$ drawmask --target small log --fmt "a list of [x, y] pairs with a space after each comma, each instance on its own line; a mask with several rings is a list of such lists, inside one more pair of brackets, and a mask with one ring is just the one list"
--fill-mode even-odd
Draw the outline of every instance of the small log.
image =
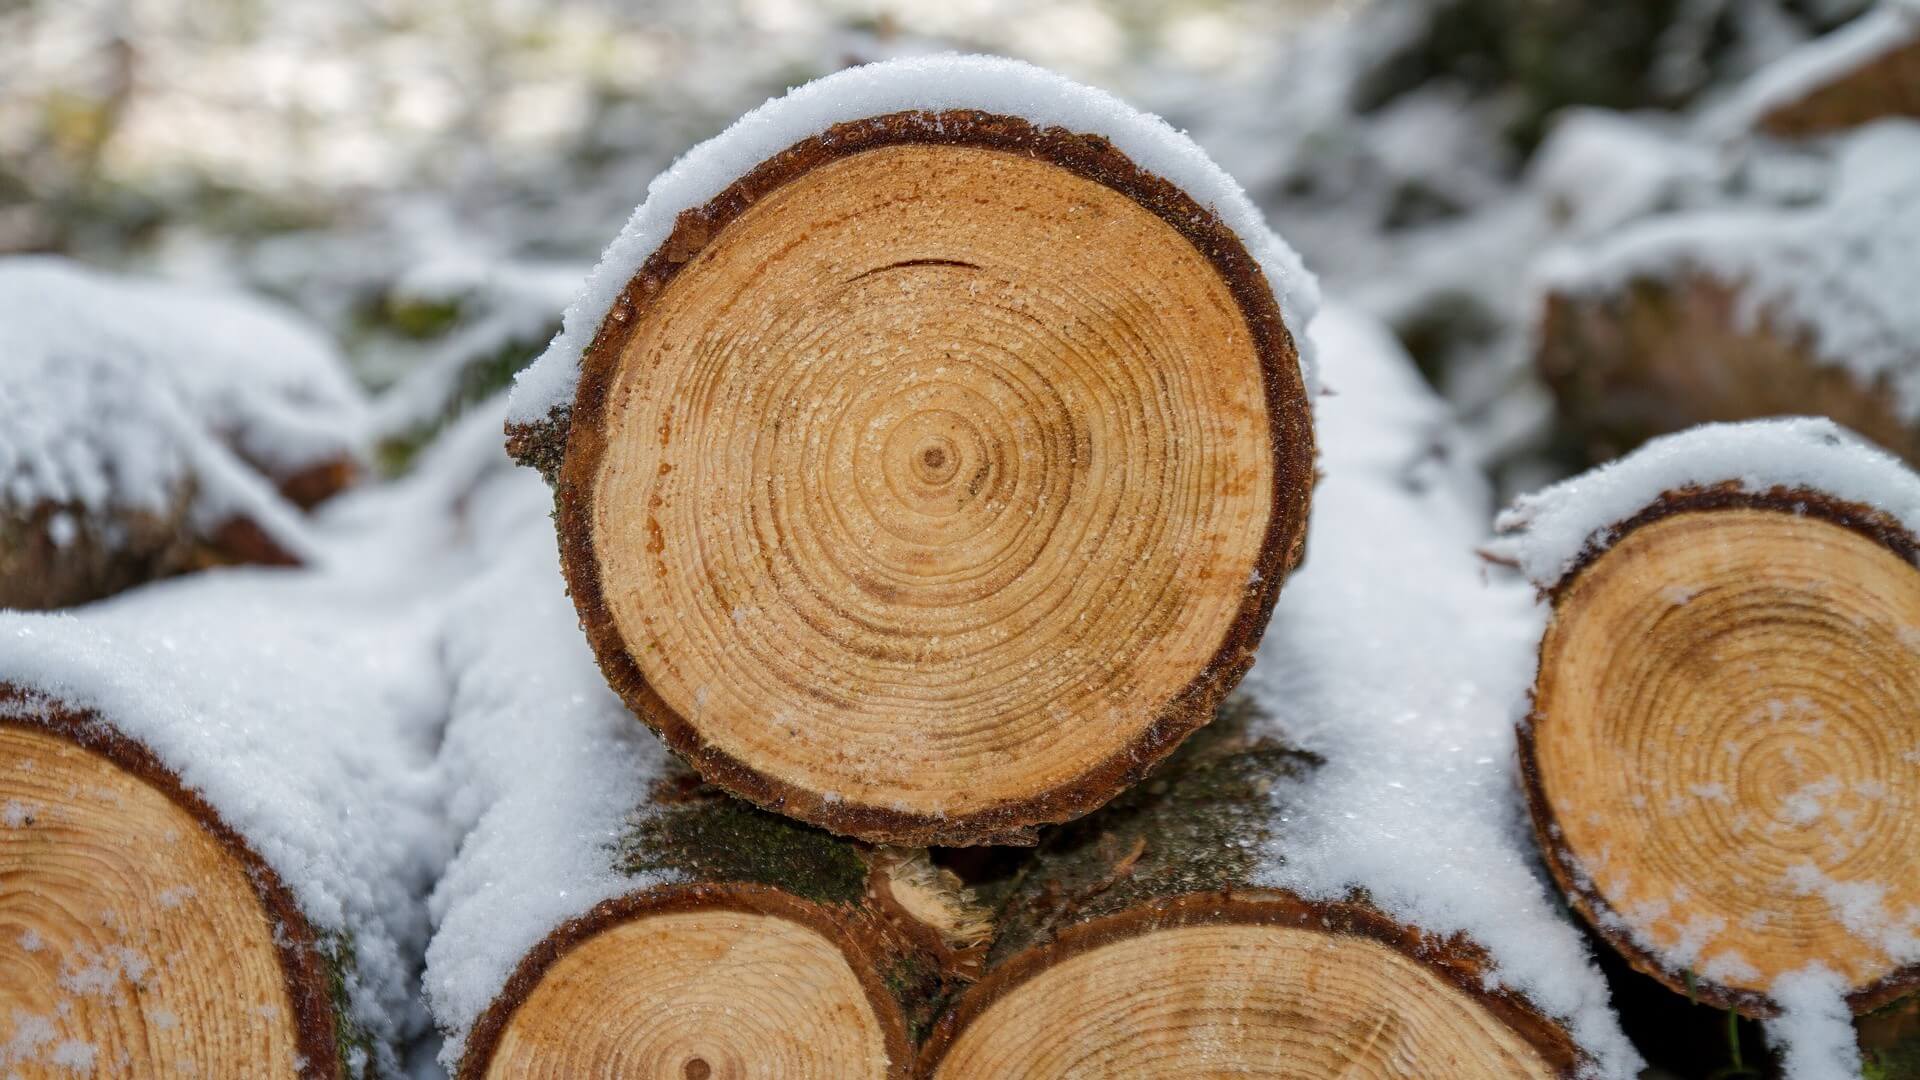
[[[824, 82], [777, 103], [688, 158], [745, 168], [644, 252], [583, 357], [575, 393], [539, 420], [510, 427], [514, 454], [551, 475], [567, 583], [604, 672], [628, 705], [709, 780], [766, 808], [869, 841], [903, 844], [1031, 843], [1035, 826], [1087, 813], [1140, 776], [1206, 718], [1246, 668], [1279, 586], [1298, 559], [1312, 477], [1312, 427], [1298, 355], [1258, 251], [1278, 244], [1229, 229], [1224, 213], [1137, 164], [1105, 137], [977, 110], [901, 111], [794, 129], [796, 141], [761, 161], [741, 161], [729, 138], [760, 140], [790, 102], [828, 98]], [[955, 60], [941, 100], [999, 78], [1074, 103], [1092, 93], [1013, 63]], [[857, 95], [926, 77], [910, 64], [848, 73]], [[1168, 155], [1198, 155], [1181, 137], [1134, 117], [1121, 124]]]
[[444, 842], [418, 725], [432, 721], [408, 709], [433, 658], [424, 635], [406, 636], [365, 605], [337, 622], [343, 582], [291, 576], [210, 578], [149, 589], [60, 616], [0, 612], [0, 1069], [10, 1075], [233, 1076], [337, 1080], [398, 1074], [400, 1046], [425, 1026], [413, 999], [419, 952], [425, 945], [424, 900]]
[[1920, 851], [1910, 834], [1920, 800], [1920, 551], [1920, 478], [1824, 422], [1800, 421], [1704, 429], [1659, 441], [1615, 466], [1530, 498], [1506, 519], [1510, 550], [1551, 600], [1529, 717], [1520, 728], [1520, 760], [1537, 838], [1549, 868], [1577, 911], [1637, 969], [1697, 1000], [1759, 1018], [1775, 1016], [1778, 980], [1819, 965], [1839, 974], [1853, 1012], [1876, 1010], [1919, 988]]
[[1280, 814], [1273, 793], [1316, 767], [1318, 761], [1272, 737], [1272, 724], [1241, 698], [1143, 783], [1098, 813], [1052, 834], [1010, 889], [984, 977], [940, 1019], [922, 1055], [923, 1074], [944, 1080], [1033, 1075], [1072, 1077], [1284, 1074], [1301, 1077], [1446, 1075], [1452, 1077], [1572, 1077], [1584, 1058], [1567, 1032], [1515, 992], [1489, 987], [1487, 958], [1468, 940], [1435, 938], [1382, 914], [1363, 899], [1312, 902], [1256, 881], [1258, 851]]
[[1920, 118], [1920, 15], [1897, 4], [1881, 4], [1854, 22], [1804, 46], [1757, 74], [1749, 91], [1754, 101], [1746, 108], [1756, 115], [1755, 126], [1767, 134], [1785, 137], [1811, 137], [1851, 130], [1879, 120], [1895, 117]]
[[[459, 857], [438, 890], [443, 911], [428, 957], [427, 988], [448, 1043], [442, 1058], [457, 1077], [660, 1076], [905, 1077], [937, 1003], [976, 969], [989, 927], [956, 880], [917, 852], [869, 847], [756, 808], [702, 782], [637, 726], [598, 676], [541, 532], [530, 528], [455, 614], [448, 640], [455, 691], [445, 759], [464, 789], [482, 793]], [[521, 521], [543, 526], [540, 504], [527, 503]]]
[[0, 1065], [58, 1067], [96, 1075], [161, 1076], [191, 1068], [209, 1076], [342, 1077], [358, 1034], [344, 1019], [336, 996], [342, 958], [326, 950], [281, 878], [217, 812], [145, 748], [90, 712], [34, 702], [20, 690], [0, 683], [0, 880], [6, 881], [8, 899], [0, 918]]

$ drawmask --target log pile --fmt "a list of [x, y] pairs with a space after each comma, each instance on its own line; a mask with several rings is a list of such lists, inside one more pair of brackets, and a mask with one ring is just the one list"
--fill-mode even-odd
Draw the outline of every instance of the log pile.
[[[1753, 1017], [1777, 1018], [1822, 985], [1836, 1014], [1910, 1011], [1920, 971], [1920, 850], [1910, 833], [1920, 789], [1920, 518], [1920, 477], [1824, 421], [1785, 421], [1672, 435], [1611, 466], [1523, 500], [1504, 517], [1495, 553], [1520, 565], [1551, 601], [1529, 716], [1520, 729], [1521, 766], [1542, 856], [1574, 907], [1629, 963], [1681, 994]], [[1877, 1075], [1911, 1075], [1920, 1047], [1909, 1024], [1863, 1022], [1861, 1048]]]

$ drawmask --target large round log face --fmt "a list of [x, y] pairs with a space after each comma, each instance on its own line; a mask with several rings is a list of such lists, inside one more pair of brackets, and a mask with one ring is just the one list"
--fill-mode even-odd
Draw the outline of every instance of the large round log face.
[[1535, 1048], [1477, 998], [1397, 950], [1371, 938], [1300, 926], [1220, 923], [1186, 926], [1128, 937], [1070, 956], [1005, 993], [960, 1031], [932, 1074], [940, 1080], [1011, 1077], [1092, 1078], [1248, 1076], [1318, 1080], [1345, 1077], [1551, 1078], [1559, 1074]]
[[[292, 1077], [320, 1068], [311, 1039], [303, 1041], [275, 933], [247, 868], [190, 813], [144, 779], [102, 756], [43, 730], [0, 724], [0, 1071], [23, 1076], [90, 1075], [126, 1077], [178, 1075]], [[330, 1067], [333, 1047], [322, 1043]]]
[[1736, 507], [1675, 513], [1633, 528], [1561, 589], [1543, 645], [1534, 719], [1522, 748], [1535, 814], [1553, 871], [1590, 920], [1640, 965], [1678, 989], [1757, 1011], [1775, 977], [1818, 962], [1843, 973], [1862, 1008], [1912, 982], [1914, 972], [1886, 946], [1913, 933], [1911, 913], [1920, 902], [1920, 571], [1886, 544], [1835, 521], [1773, 509]]
[[839, 944], [815, 927], [776, 912], [710, 907], [653, 912], [605, 926], [579, 941], [539, 974], [538, 981], [505, 1022], [483, 1071], [465, 1074], [502, 1078], [616, 1076], [647, 1080], [741, 1080], [755, 1076], [831, 1080], [900, 1077], [901, 1034], [875, 1011], [874, 1000]]
[[[681, 227], [663, 284], [642, 274], [588, 356], [560, 497], [569, 576], [603, 664], [634, 706], [711, 777], [764, 804], [841, 831], [898, 842], [976, 842], [1098, 806], [1125, 772], [1145, 767], [1201, 722], [1239, 674], [1298, 542], [1312, 451], [1298, 369], [1269, 294], [1251, 316], [1245, 252], [1237, 281], [1160, 210], [1032, 151], [899, 140], [850, 153], [822, 155], [711, 229]], [[674, 250], [692, 232], [698, 254]]]

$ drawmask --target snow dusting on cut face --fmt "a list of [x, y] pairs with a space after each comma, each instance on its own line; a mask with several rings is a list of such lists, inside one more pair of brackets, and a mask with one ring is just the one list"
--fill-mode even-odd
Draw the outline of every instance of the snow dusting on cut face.
[[508, 418], [514, 424], [535, 424], [572, 405], [582, 356], [622, 289], [668, 237], [680, 212], [705, 205], [741, 176], [778, 153], [837, 124], [906, 111], [978, 110], [1025, 119], [1034, 125], [1103, 136], [1143, 170], [1169, 181], [1220, 218], [1262, 267], [1300, 351], [1310, 393], [1316, 387], [1309, 342], [1303, 332], [1317, 305], [1317, 285], [1292, 249], [1274, 234], [1246, 194], [1187, 135], [1107, 94], [1026, 63], [997, 57], [946, 55], [888, 61], [844, 70], [800, 87], [753, 110], [721, 134], [693, 148], [649, 185], [647, 197], [606, 251], [564, 317], [562, 330], [543, 355], [517, 377]]
[[446, 1037], [440, 1060], [450, 1069], [457, 1065], [474, 1022], [502, 988], [524, 954], [561, 924], [608, 898], [667, 882], [663, 875], [627, 874], [616, 868], [615, 846], [667, 765], [666, 751], [608, 688], [593, 659], [561, 576], [547, 516], [550, 498], [536, 477], [518, 470], [512, 486], [497, 489], [490, 517], [515, 538], [500, 547], [498, 561], [457, 600], [448, 620], [445, 648], [454, 693], [443, 758], [450, 780], [449, 812], [466, 839], [430, 901], [436, 932], [427, 955], [426, 993]]
[[1848, 370], [1864, 387], [1883, 380], [1901, 417], [1920, 422], [1920, 305], [1912, 299], [1920, 267], [1920, 124], [1892, 119], [1863, 128], [1840, 143], [1830, 194], [1816, 206], [1794, 209], [1738, 209], [1656, 217], [1618, 233], [1593, 249], [1565, 249], [1541, 261], [1540, 284], [1566, 295], [1614, 294], [1636, 280], [1675, 282], [1698, 273], [1737, 291], [1735, 317], [1742, 327], [1805, 338], [1816, 362]]
[[[0, 477], [0, 507], [23, 511], [44, 503], [73, 506], [95, 515], [115, 508], [162, 512], [176, 500], [192, 496], [195, 524], [214, 526], [236, 516], [248, 517], [292, 544], [299, 531], [273, 485], [311, 466], [359, 456], [366, 403], [330, 344], [291, 316], [244, 297], [110, 275], [59, 258], [23, 257], [0, 260]], [[71, 537], [73, 522], [62, 516], [59, 528]]]
[[1332, 307], [1313, 326], [1332, 395], [1317, 406], [1326, 477], [1316, 492], [1307, 563], [1284, 590], [1245, 688], [1261, 702], [1284, 738], [1327, 759], [1310, 777], [1275, 793], [1283, 814], [1271, 843], [1265, 880], [1313, 898], [1338, 898], [1362, 889], [1382, 910], [1435, 936], [1463, 933], [1490, 952], [1492, 981], [1522, 993], [1544, 1013], [1562, 1022], [1589, 1056], [1590, 1075], [1633, 1078], [1641, 1064], [1609, 1006], [1607, 985], [1535, 862], [1514, 768], [1514, 709], [1530, 681], [1540, 616], [1525, 586], [1489, 588], [1474, 556], [1489, 510], [1489, 494], [1451, 441], [1448, 415], [1385, 329]]
[[1798, 418], [1703, 426], [1652, 440], [1624, 458], [1517, 500], [1495, 523], [1502, 536], [1485, 546], [1489, 556], [1513, 564], [1540, 589], [1551, 589], [1583, 558], [1601, 552], [1612, 540], [1611, 530], [1673, 490], [1733, 483], [1746, 492], [1762, 493], [1775, 488], [1808, 489], [1880, 511], [1920, 536], [1920, 478], [1891, 456], [1826, 419]]

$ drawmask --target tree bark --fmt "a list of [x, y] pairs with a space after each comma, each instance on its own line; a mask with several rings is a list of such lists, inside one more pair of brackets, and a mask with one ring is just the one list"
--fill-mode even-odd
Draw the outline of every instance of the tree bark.
[[[1888, 375], [1870, 382], [1818, 352], [1810, 334], [1774, 312], [1743, 314], [1742, 287], [1698, 270], [1668, 275], [1638, 277], [1608, 291], [1554, 292], [1546, 298], [1536, 357], [1539, 370], [1556, 396], [1561, 417], [1586, 460], [1599, 463], [1630, 451], [1648, 439], [1707, 422], [1736, 421], [1783, 415], [1826, 415], [1914, 463], [1920, 463], [1920, 426], [1900, 410]], [[1920, 366], [1920, 349], [1914, 350], [1910, 363]]]
[[1263, 732], [1253, 704], [1238, 698], [1142, 784], [1100, 812], [1055, 832], [1018, 873], [1000, 885], [1001, 926], [981, 979], [942, 1016], [921, 1056], [928, 1076], [1237, 1074], [1284, 1063], [1290, 1075], [1343, 1075], [1342, 1067], [1404, 1076], [1411, 1063], [1449, 1061], [1449, 1076], [1573, 1076], [1583, 1057], [1567, 1033], [1516, 993], [1487, 989], [1485, 957], [1469, 941], [1433, 938], [1382, 914], [1361, 898], [1319, 902], [1263, 886], [1256, 877], [1258, 854], [1280, 814], [1273, 790], [1303, 778], [1320, 763]]
[[1577, 911], [1637, 969], [1700, 1001], [1760, 1018], [1777, 1012], [1768, 991], [1776, 978], [1819, 963], [1841, 973], [1856, 1013], [1880, 1008], [1920, 987], [1920, 965], [1902, 963], [1873, 925], [1895, 935], [1920, 895], [1920, 861], [1903, 830], [1920, 797], [1920, 718], [1913, 712], [1920, 676], [1911, 627], [1920, 624], [1920, 543], [1887, 513], [1809, 489], [1749, 490], [1730, 484], [1669, 491], [1603, 536], [1549, 591], [1553, 614], [1542, 640], [1532, 713], [1520, 729], [1520, 760], [1536, 835], [1550, 871]]
[[0, 1039], [8, 1066], [53, 1065], [125, 1075], [166, 1075], [190, 1064], [209, 1075], [335, 1078], [360, 1075], [372, 1053], [371, 1038], [350, 1019], [344, 988], [354, 966], [351, 941], [317, 933], [280, 877], [219, 814], [141, 744], [122, 735], [107, 718], [0, 685], [0, 879], [7, 882], [8, 901], [0, 915]]
[[977, 972], [990, 925], [954, 876], [931, 866], [924, 853], [876, 848], [834, 836], [734, 800], [681, 769], [656, 789], [611, 853], [621, 870], [640, 879], [667, 875], [673, 883], [644, 888], [608, 900], [556, 928], [529, 952], [475, 1026], [458, 1070], [460, 1077], [604, 1075], [616, 1063], [640, 1063], [648, 1076], [728, 1076], [771, 1069], [789, 1077], [906, 1077], [938, 1002]]
[[1245, 671], [1280, 584], [1298, 560], [1312, 478], [1312, 423], [1294, 345], [1261, 269], [1219, 217], [1098, 138], [987, 113], [898, 113], [836, 126], [765, 161], [680, 222], [616, 301], [585, 357], [572, 409], [510, 432], [510, 449], [550, 478], [569, 588], [607, 679], [635, 712], [709, 780], [766, 808], [867, 841], [912, 845], [1032, 842], [1035, 826], [1085, 814], [1131, 783], [1199, 726]]

